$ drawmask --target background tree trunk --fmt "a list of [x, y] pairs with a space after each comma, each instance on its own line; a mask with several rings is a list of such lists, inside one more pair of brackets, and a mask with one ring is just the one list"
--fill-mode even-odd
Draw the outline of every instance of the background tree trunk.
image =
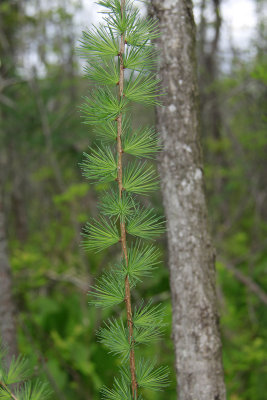
[[16, 335], [16, 330], [14, 314], [15, 309], [12, 298], [11, 292], [12, 288], [11, 275], [11, 270], [7, 252], [7, 243], [5, 229], [5, 225], [2, 196], [0, 192], [0, 340], [5, 348], [7, 348], [7, 353], [5, 359], [8, 366], [11, 360], [12, 356], [17, 354]]
[[211, 242], [208, 226], [206, 203], [204, 194], [202, 158], [199, 140], [199, 123], [197, 98], [198, 92], [195, 53], [195, 27], [191, 0], [152, 0], [152, 11], [159, 20], [161, 33], [158, 43], [160, 47], [160, 77], [167, 95], [164, 99], [164, 107], [157, 107], [157, 129], [161, 132], [164, 149], [161, 155], [160, 165], [163, 197], [167, 220], [170, 274], [173, 310], [173, 336], [175, 347], [179, 400], [222, 400], [226, 398], [221, 355], [221, 344], [215, 286], [215, 252]]
[[[15, 322], [15, 305], [12, 298], [12, 287], [11, 268], [8, 256], [6, 228], [6, 213], [5, 185], [9, 172], [12, 177], [12, 194], [9, 199], [13, 204], [12, 210], [16, 221], [16, 228], [18, 239], [25, 240], [27, 230], [23, 197], [22, 193], [24, 188], [22, 177], [23, 173], [18, 174], [22, 169], [20, 163], [20, 156], [16, 149], [16, 145], [18, 141], [17, 135], [16, 140], [12, 131], [12, 123], [8, 124], [6, 120], [8, 119], [7, 109], [9, 108], [15, 112], [15, 102], [16, 96], [7, 89], [17, 82], [16, 67], [16, 34], [19, 25], [22, 6], [22, 1], [17, 1], [9, 2], [5, 0], [0, 2], [1, 7], [0, 12], [0, 57], [2, 61], [0, 68], [0, 102], [1, 106], [0, 117], [0, 341], [7, 350], [5, 360], [8, 366], [13, 355], [17, 355], [16, 325]], [[7, 121], [11, 121], [16, 117], [14, 116]]]

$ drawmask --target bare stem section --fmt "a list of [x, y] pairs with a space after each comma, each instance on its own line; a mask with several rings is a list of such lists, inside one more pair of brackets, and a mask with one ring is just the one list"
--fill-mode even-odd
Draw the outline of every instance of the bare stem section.
[[[122, 130], [122, 114], [120, 114], [117, 119], [117, 141], [118, 163], [118, 174], [117, 178], [118, 180], [119, 194], [121, 198], [122, 196], [123, 187], [122, 180], [122, 155], [123, 153], [121, 140]], [[127, 314], [127, 321], [129, 332], [129, 341], [132, 345], [134, 341], [133, 334], [132, 310], [131, 301], [131, 296], [129, 280], [128, 276], [126, 276], [125, 281], [125, 299]], [[123, 95], [124, 81], [124, 73], [123, 56], [125, 49], [125, 44], [124, 35], [121, 35], [120, 49], [119, 58], [120, 72], [119, 81], [119, 95], [120, 99]], [[135, 355], [133, 345], [130, 351], [130, 363], [131, 381], [132, 393], [133, 399], [137, 398], [137, 385], [135, 369]], [[120, 224], [121, 240], [122, 252], [125, 259], [126, 264], [128, 265], [127, 243], [126, 238], [126, 232], [125, 223], [123, 220]], [[121, 13], [122, 19], [124, 10], [125, 0], [121, 0]]]

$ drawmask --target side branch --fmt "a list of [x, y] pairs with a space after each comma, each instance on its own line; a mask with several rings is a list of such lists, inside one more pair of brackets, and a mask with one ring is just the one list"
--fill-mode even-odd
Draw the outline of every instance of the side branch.
[[244, 275], [240, 270], [235, 267], [227, 263], [223, 265], [228, 269], [228, 270], [232, 272], [236, 279], [243, 284], [253, 293], [267, 306], [267, 293], [255, 282], [248, 276]]

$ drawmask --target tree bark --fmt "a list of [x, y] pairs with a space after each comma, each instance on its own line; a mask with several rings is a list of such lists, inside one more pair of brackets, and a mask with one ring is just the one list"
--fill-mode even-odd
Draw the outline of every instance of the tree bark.
[[6, 364], [9, 365], [13, 355], [17, 355], [17, 347], [15, 318], [14, 315], [15, 309], [13, 301], [11, 292], [12, 288], [11, 275], [11, 270], [7, 252], [7, 243], [5, 230], [5, 226], [3, 204], [1, 197], [0, 198], [0, 340], [3, 345], [7, 350], [5, 358]]
[[173, 313], [173, 336], [175, 348], [179, 400], [226, 400], [221, 353], [221, 344], [215, 285], [215, 254], [208, 227], [207, 210], [204, 190], [202, 157], [199, 139], [198, 94], [195, 52], [195, 27], [191, 0], [151, 0], [153, 13], [159, 20], [161, 35], [157, 42], [160, 49], [160, 67], [159, 72], [163, 87], [167, 94], [164, 98], [164, 107], [157, 107], [157, 127], [162, 136], [163, 148], [160, 159], [160, 169], [164, 204], [167, 220], [169, 260]]

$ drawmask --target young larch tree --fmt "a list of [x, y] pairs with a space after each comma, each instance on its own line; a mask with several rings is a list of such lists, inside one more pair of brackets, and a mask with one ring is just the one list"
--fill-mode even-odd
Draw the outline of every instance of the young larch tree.
[[[148, 344], [151, 340], [158, 339], [162, 330], [164, 312], [161, 306], [143, 302], [133, 307], [131, 293], [142, 279], [152, 273], [158, 262], [159, 250], [145, 241], [153, 239], [164, 231], [164, 221], [154, 210], [143, 208], [137, 196], [148, 194], [158, 188], [158, 179], [155, 174], [153, 165], [149, 161], [160, 149], [159, 141], [156, 133], [152, 127], [140, 127], [133, 129], [131, 104], [135, 102], [145, 105], [154, 105], [159, 104], [156, 99], [159, 94], [159, 81], [153, 72], [156, 62], [154, 45], [150, 42], [159, 35], [156, 21], [143, 18], [132, 0], [103, 0], [98, 2], [104, 9], [104, 24], [84, 32], [81, 41], [80, 53], [87, 59], [86, 75], [93, 84], [89, 96], [85, 98], [82, 108], [85, 123], [96, 127], [96, 142], [85, 155], [81, 166], [85, 177], [93, 183], [101, 182], [110, 184], [110, 188], [104, 195], [101, 202], [99, 219], [88, 221], [83, 233], [85, 248], [91, 251], [100, 251], [118, 243], [121, 247], [121, 258], [117, 264], [104, 273], [90, 292], [91, 296], [91, 303], [98, 307], [109, 307], [125, 303], [121, 315], [118, 319], [110, 318], [98, 332], [99, 341], [113, 353], [121, 357], [122, 363], [119, 378], [115, 378], [113, 389], [103, 388], [103, 399], [118, 400], [142, 399], [142, 388], [155, 390], [162, 389], [168, 382], [168, 369], [164, 367], [155, 367], [153, 360], [145, 360], [138, 353], [139, 345]], [[148, 159], [143, 163], [142, 158]]]

